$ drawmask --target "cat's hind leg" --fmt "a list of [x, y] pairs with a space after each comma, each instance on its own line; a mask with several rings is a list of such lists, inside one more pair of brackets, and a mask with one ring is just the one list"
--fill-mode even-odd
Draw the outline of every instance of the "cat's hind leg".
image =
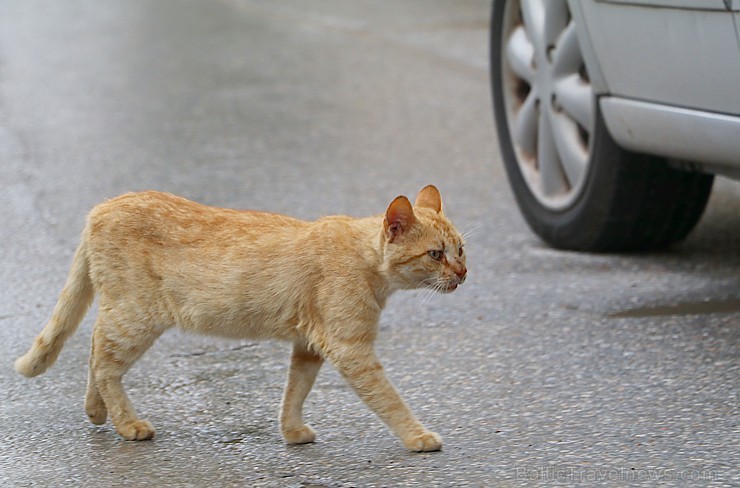
[[107, 414], [107, 409], [102, 397], [99, 392], [95, 378], [93, 357], [95, 348], [93, 338], [93, 344], [91, 348], [89, 371], [88, 380], [85, 403], [85, 410], [90, 420], [93, 424], [100, 425], [106, 422]]
[[[119, 324], [110, 316], [106, 317], [101, 315], [96, 323], [93, 335], [93, 348], [91, 362], [92, 373], [94, 377], [93, 384], [102, 399], [114, 425], [119, 434], [126, 440], [146, 440], [154, 437], [155, 431], [152, 425], [147, 421], [139, 419], [136, 412], [123, 388], [122, 378], [131, 366], [151, 345], [161, 332], [149, 327], [137, 327], [126, 324]], [[95, 392], [88, 390], [93, 406], [96, 400]]]
[[311, 427], [304, 424], [302, 416], [302, 409], [304, 401], [313, 385], [319, 370], [323, 362], [323, 359], [300, 342], [296, 342], [293, 349], [287, 383], [285, 389], [281, 409], [280, 424], [283, 437], [288, 444], [301, 444], [315, 442], [315, 433]]

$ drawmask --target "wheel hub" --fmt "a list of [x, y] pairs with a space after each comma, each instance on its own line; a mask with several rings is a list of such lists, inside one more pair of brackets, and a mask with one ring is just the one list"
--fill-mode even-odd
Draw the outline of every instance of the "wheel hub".
[[590, 161], [589, 135], [593, 132], [595, 113], [594, 95], [586, 73], [577, 37], [575, 24], [570, 14], [566, 0], [521, 0], [507, 2], [504, 16], [502, 69], [504, 81], [504, 94], [509, 132], [520, 169], [530, 191], [543, 206], [554, 211], [566, 209], [579, 197], [586, 178]]

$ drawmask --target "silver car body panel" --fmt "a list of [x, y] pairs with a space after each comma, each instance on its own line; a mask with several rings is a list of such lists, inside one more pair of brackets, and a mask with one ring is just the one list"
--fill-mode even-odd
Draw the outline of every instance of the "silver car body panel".
[[740, 0], [567, 0], [578, 28], [579, 42], [595, 93], [603, 99], [600, 106], [610, 133], [618, 143], [632, 150], [698, 162], [706, 170], [736, 177], [740, 162], [740, 31]]
[[738, 44], [738, 48], [740, 49], [740, 0], [732, 0], [732, 9], [734, 12], [734, 26]]
[[740, 117], [724, 115], [609, 96], [600, 98], [600, 105], [608, 127], [612, 136], [618, 144], [630, 150], [647, 153], [656, 153], [662, 156], [709, 164], [709, 166], [695, 169], [724, 172], [721, 167], [740, 167]]
[[719, 10], [724, 11], [728, 10], [728, 2], [725, 0], [595, 0], [599, 2], [617, 4], [640, 5], [645, 6], [678, 9], [713, 10]]

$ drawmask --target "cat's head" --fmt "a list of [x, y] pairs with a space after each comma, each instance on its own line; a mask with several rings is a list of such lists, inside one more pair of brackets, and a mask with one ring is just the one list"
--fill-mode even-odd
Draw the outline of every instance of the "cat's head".
[[420, 191], [413, 206], [405, 196], [399, 196], [390, 204], [386, 212], [384, 221], [385, 243], [385, 258], [384, 269], [394, 289], [405, 289], [427, 287], [446, 293], [452, 292], [465, 281], [467, 272], [463, 238], [443, 213], [441, 197], [436, 187], [429, 185]]

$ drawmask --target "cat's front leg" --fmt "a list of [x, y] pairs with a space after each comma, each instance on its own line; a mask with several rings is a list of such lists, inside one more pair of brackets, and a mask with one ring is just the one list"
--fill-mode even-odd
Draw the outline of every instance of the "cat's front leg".
[[323, 360], [320, 356], [312, 351], [302, 342], [296, 342], [293, 349], [287, 383], [285, 389], [281, 408], [280, 423], [282, 434], [288, 444], [301, 444], [315, 442], [315, 433], [311, 427], [303, 423], [302, 412], [303, 403], [313, 385]]
[[375, 355], [371, 345], [367, 344], [355, 345], [343, 344], [328, 351], [328, 357], [361, 398], [391, 429], [401, 440], [406, 448], [416, 452], [441, 450], [442, 442], [439, 435], [426, 429], [414, 416], [385, 374], [382, 366]]

